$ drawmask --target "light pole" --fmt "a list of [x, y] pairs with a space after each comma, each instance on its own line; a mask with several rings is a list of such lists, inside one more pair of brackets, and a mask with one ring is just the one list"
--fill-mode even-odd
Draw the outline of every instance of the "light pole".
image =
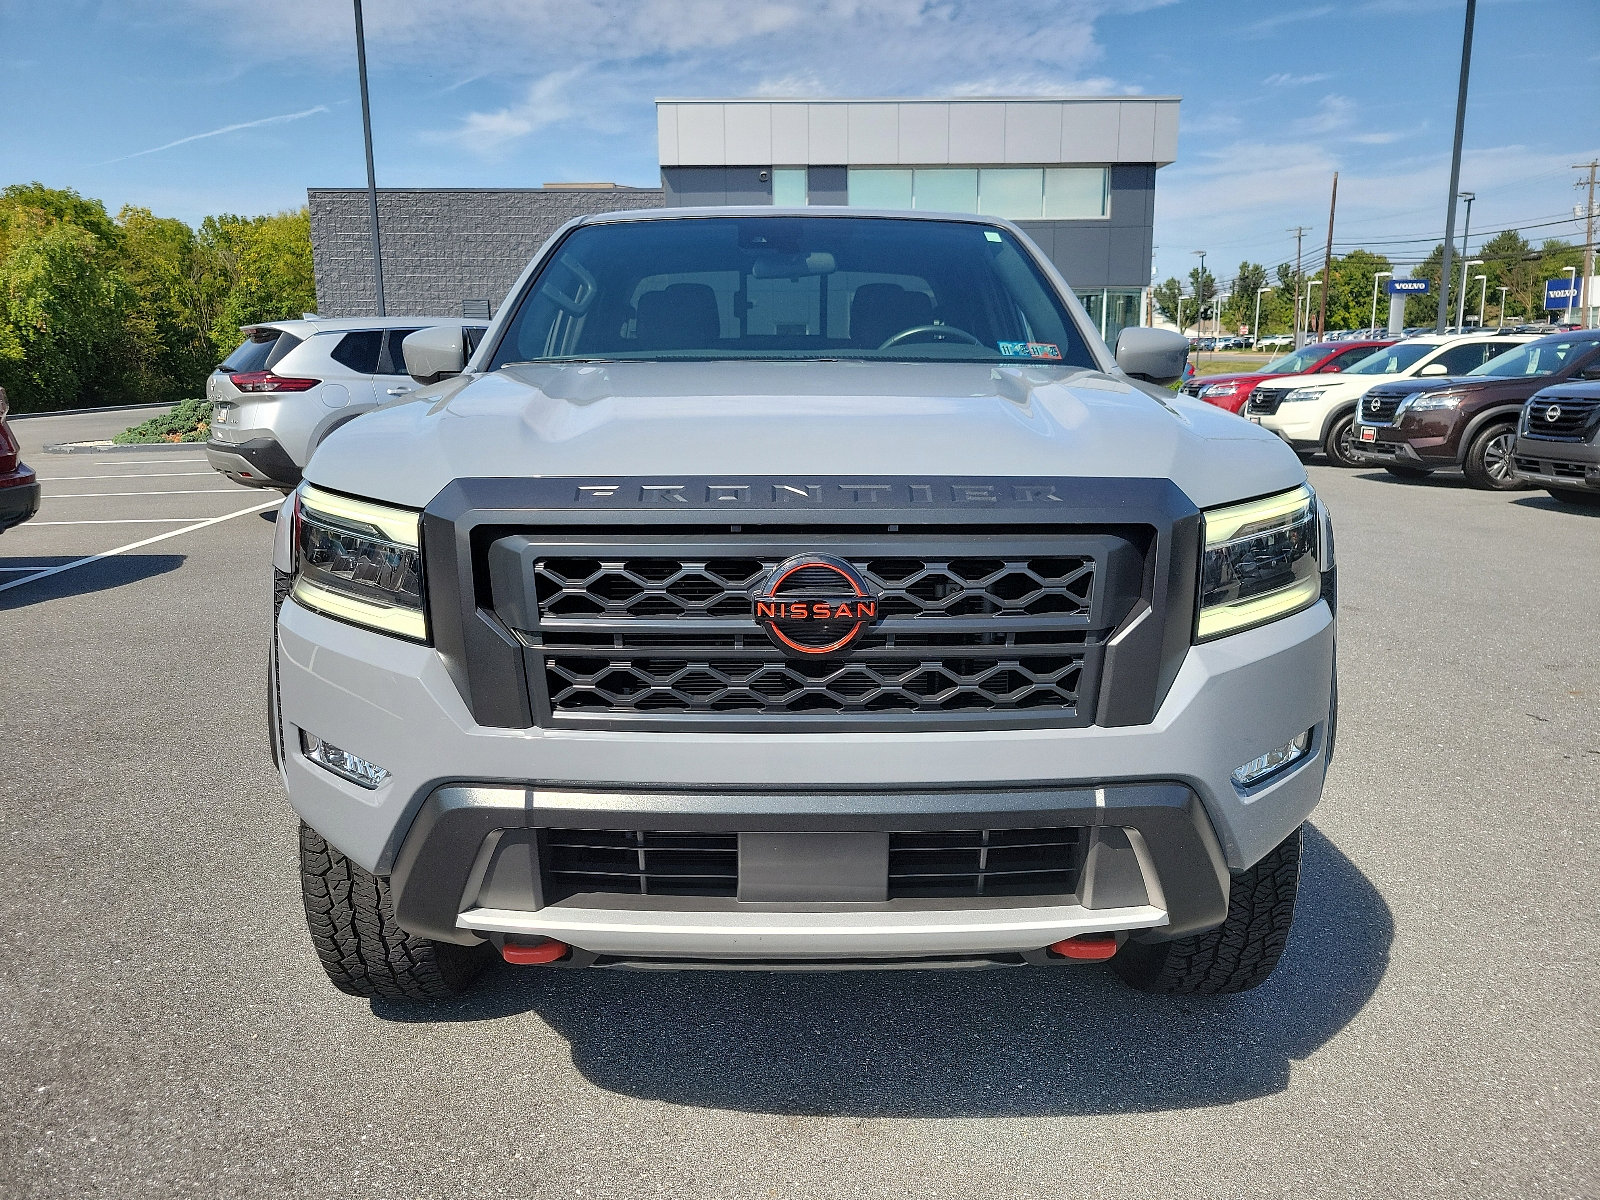
[[1184, 298], [1180, 292], [1177, 303], [1177, 320], [1178, 332], [1182, 335], [1184, 327], [1182, 321], [1182, 316], [1183, 302]]
[[360, 94], [361, 100], [366, 163], [370, 234], [372, 249], [377, 315], [383, 318], [386, 314], [381, 259], [381, 252], [368, 93], [367, 73], [361, 0], [354, 0], [354, 10]]
[[1575, 280], [1576, 272], [1576, 267], [1569, 267], [1564, 269], [1563, 273], [1567, 275], [1569, 280], [1568, 301], [1565, 311], [1565, 324], [1572, 324], [1573, 301], [1576, 297], [1576, 284]]
[[1480, 329], [1483, 327], [1484, 319], [1486, 292], [1486, 274], [1481, 273], [1474, 276], [1480, 283], [1480, 305], [1477, 324]]
[[1252, 350], [1259, 346], [1260, 336], [1260, 307], [1262, 294], [1274, 290], [1271, 284], [1257, 288], [1256, 292], [1253, 324], [1251, 328], [1252, 334]]
[[[1464, 296], [1467, 283], [1467, 272], [1469, 264], [1466, 260], [1470, 227], [1470, 213], [1475, 194], [1471, 192], [1463, 192], [1459, 194], [1466, 204], [1461, 251], [1463, 262], [1460, 288], [1458, 292], [1458, 306], [1455, 326], [1460, 329], [1464, 315]], [[1444, 281], [1442, 276], [1442, 286]]]
[[1376, 328], [1376, 315], [1378, 292], [1378, 280], [1392, 277], [1392, 272], [1385, 271], [1376, 273], [1373, 286], [1371, 318], [1369, 324], [1370, 328]]
[[1199, 323], [1199, 334], [1203, 339], [1204, 333], [1204, 320], [1206, 297], [1205, 250], [1198, 250], [1191, 252], [1199, 257], [1200, 263], [1196, 287], [1196, 310]]
[[1499, 315], [1497, 324], [1501, 326], [1505, 325], [1506, 321], [1506, 304], [1505, 299], [1509, 288], [1505, 285], [1501, 285], [1496, 289], [1499, 293], [1498, 306]]

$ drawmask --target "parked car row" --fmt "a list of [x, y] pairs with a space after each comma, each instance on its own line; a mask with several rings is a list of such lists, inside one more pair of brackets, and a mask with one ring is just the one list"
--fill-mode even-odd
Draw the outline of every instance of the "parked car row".
[[1181, 387], [1185, 393], [1238, 414], [1278, 434], [1302, 455], [1320, 453], [1337, 466], [1379, 465], [1399, 478], [1421, 479], [1440, 469], [1460, 469], [1474, 487], [1499, 490], [1538, 485], [1566, 503], [1600, 503], [1600, 330], [1536, 335], [1512, 332], [1424, 335], [1393, 342], [1323, 342], [1282, 357], [1257, 372], [1193, 378]]

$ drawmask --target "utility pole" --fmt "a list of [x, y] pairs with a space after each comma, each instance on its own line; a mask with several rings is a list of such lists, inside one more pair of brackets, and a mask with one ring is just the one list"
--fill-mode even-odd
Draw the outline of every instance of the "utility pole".
[[354, 0], [354, 11], [360, 93], [365, 147], [370, 233], [375, 284], [377, 316], [384, 317], [386, 313], [381, 257], [381, 248], [376, 191], [363, 23], [361, 0]]
[[1288, 231], [1295, 234], [1297, 247], [1296, 256], [1295, 285], [1295, 300], [1293, 324], [1293, 347], [1296, 351], [1302, 347], [1300, 297], [1302, 290], [1302, 241], [1308, 227], [1297, 226]]
[[[1458, 291], [1458, 302], [1455, 326], [1459, 329], [1463, 327], [1465, 295], [1467, 284], [1467, 273], [1470, 265], [1467, 258], [1470, 227], [1470, 210], [1476, 194], [1472, 192], [1462, 192], [1459, 197], [1465, 201], [1466, 207], [1461, 253], [1462, 259], [1461, 281]], [[1441, 276], [1441, 286], [1447, 290], [1444, 276]]]
[[1586, 228], [1583, 279], [1580, 289], [1581, 320], [1584, 328], [1592, 327], [1591, 307], [1597, 299], [1589, 295], [1589, 282], [1594, 273], [1596, 172], [1600, 167], [1600, 159], [1584, 164], [1574, 164], [1574, 169], [1581, 170], [1587, 168], [1589, 175], [1587, 185]]
[[1447, 208], [1447, 217], [1441, 264], [1441, 284], [1436, 313], [1436, 333], [1443, 333], [1448, 315], [1448, 290], [1451, 273], [1456, 198], [1459, 184], [1465, 112], [1475, 16], [1476, 0], [1466, 0], [1462, 55], [1460, 70]]
[[1327, 239], [1323, 275], [1324, 284], [1319, 293], [1319, 312], [1317, 330], [1319, 342], [1327, 335], [1325, 322], [1329, 290], [1328, 283], [1331, 279], [1331, 265], [1334, 222], [1337, 194], [1338, 173], [1336, 171], [1333, 176]]

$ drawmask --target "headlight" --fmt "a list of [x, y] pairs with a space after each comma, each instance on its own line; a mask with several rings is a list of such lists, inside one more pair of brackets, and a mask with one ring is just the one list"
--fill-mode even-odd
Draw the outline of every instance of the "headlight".
[[295, 523], [296, 575], [291, 595], [302, 606], [351, 623], [420, 642], [428, 641], [418, 513], [337, 495], [306, 484], [298, 491]]
[[1203, 514], [1204, 538], [1196, 638], [1203, 642], [1287, 616], [1315, 604], [1321, 593], [1318, 547], [1319, 516], [1316, 497], [1308, 485], [1259, 500], [1207, 511]]
[[1198, 394], [1200, 398], [1232, 394], [1238, 391], [1240, 385], [1235, 382], [1211, 384], [1201, 388]]
[[1424, 411], [1454, 408], [1459, 405], [1464, 397], [1460, 392], [1440, 391], [1413, 394], [1401, 402], [1396, 411], [1396, 420], [1403, 413], [1414, 411]]
[[1310, 386], [1298, 388], [1291, 391], [1284, 397], [1284, 402], [1296, 402], [1317, 400], [1327, 391], [1331, 385], [1324, 385], [1320, 386]]

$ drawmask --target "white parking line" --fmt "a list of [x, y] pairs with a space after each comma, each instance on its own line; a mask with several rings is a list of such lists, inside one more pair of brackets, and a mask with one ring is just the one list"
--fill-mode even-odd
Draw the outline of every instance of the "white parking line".
[[108, 558], [124, 554], [137, 549], [245, 515], [281, 505], [281, 499], [274, 499], [244, 509], [189, 525], [183, 528], [167, 532], [104, 552], [85, 557], [54, 567], [0, 585], [1, 592]]
[[203, 458], [182, 459], [174, 458], [161, 458], [157, 459], [109, 460], [92, 464], [101, 466], [114, 465], [129, 465], [152, 466], [187, 465], [205, 464], [207, 460]]
[[45, 498], [51, 500], [74, 498], [103, 498], [141, 496], [210, 494], [239, 494], [247, 489], [229, 488], [158, 490], [127, 492], [97, 493], [63, 493], [45, 492]]
[[42, 526], [80, 526], [148, 523], [165, 523], [180, 524], [201, 519], [193, 516], [181, 518], [113, 519], [74, 521], [30, 521], [20, 528], [30, 528]]
[[134, 475], [112, 474], [104, 475], [56, 476], [39, 476], [41, 480], [49, 482], [109, 479], [123, 480], [188, 476], [198, 476], [215, 474], [208, 470], [191, 472], [165, 472]]

